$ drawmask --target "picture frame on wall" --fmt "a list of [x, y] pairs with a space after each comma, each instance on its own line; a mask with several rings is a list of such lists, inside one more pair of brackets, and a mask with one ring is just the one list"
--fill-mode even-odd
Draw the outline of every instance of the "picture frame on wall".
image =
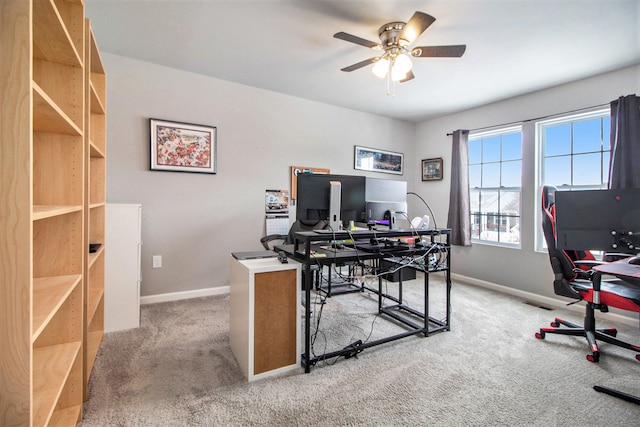
[[443, 180], [443, 158], [431, 158], [429, 159], [422, 159], [422, 181], [426, 181]]
[[378, 172], [402, 175], [403, 173], [403, 154], [394, 152], [359, 146], [355, 146], [354, 157], [354, 169], [358, 170]]
[[217, 174], [217, 127], [211, 126], [179, 122], [150, 118], [150, 170]]

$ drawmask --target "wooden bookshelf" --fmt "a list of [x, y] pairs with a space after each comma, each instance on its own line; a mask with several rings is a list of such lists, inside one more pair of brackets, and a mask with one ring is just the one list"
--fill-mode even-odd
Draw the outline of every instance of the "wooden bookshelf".
[[88, 242], [104, 235], [106, 139], [105, 75], [95, 41], [85, 18], [83, 0], [15, 0], [3, 3], [0, 15], [0, 51], [4, 54], [0, 66], [0, 184], [0, 289], [0, 367], [4, 375], [0, 385], [0, 425], [57, 426], [74, 426], [81, 418], [87, 383], [103, 335], [104, 295], [104, 247], [94, 254], [88, 254]]

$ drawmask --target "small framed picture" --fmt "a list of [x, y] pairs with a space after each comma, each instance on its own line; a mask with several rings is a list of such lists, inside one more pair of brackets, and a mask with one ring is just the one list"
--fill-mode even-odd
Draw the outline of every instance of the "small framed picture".
[[443, 180], [443, 158], [432, 158], [430, 159], [422, 159], [422, 181]]
[[359, 170], [388, 173], [402, 175], [403, 173], [403, 154], [399, 153], [364, 147], [359, 146], [355, 146], [354, 161], [354, 169]]
[[150, 118], [150, 162], [151, 170], [204, 173], [215, 174], [217, 169], [216, 150], [217, 152], [216, 127], [201, 125], [175, 122]]

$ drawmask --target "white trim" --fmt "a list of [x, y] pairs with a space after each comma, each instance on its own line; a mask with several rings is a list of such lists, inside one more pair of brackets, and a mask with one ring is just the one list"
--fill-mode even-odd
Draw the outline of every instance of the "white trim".
[[[465, 283], [478, 286], [520, 298], [526, 301], [533, 302], [545, 306], [564, 309], [574, 312], [584, 314], [584, 306], [579, 304], [569, 305], [565, 301], [536, 294], [481, 280], [458, 274], [452, 273], [451, 278]], [[597, 316], [612, 322], [638, 327], [638, 319], [610, 312], [604, 313], [599, 312]]]
[[511, 133], [522, 132], [523, 123], [519, 122], [520, 123], [505, 125], [500, 125], [483, 130], [473, 131], [469, 131], [469, 140], [483, 139], [484, 138], [499, 135], [507, 134]]
[[[454, 273], [451, 273], [452, 280], [458, 280], [465, 283], [478, 286], [520, 298], [526, 301], [538, 303], [538, 304], [555, 308], [560, 308], [582, 314], [584, 311], [584, 306], [576, 304], [568, 306], [566, 302], [556, 299], [520, 290]], [[181, 300], [200, 297], [228, 294], [231, 291], [229, 286], [217, 287], [170, 293], [145, 296], [140, 297], [140, 305]], [[599, 317], [605, 318], [609, 321], [632, 326], [638, 326], [638, 320], [631, 317], [609, 312], [610, 313], [598, 313]]]
[[194, 298], [227, 294], [230, 292], [230, 288], [227, 284], [227, 286], [199, 289], [194, 290], [159, 294], [140, 297], [140, 303], [141, 305], [158, 303], [163, 302], [175, 301]]

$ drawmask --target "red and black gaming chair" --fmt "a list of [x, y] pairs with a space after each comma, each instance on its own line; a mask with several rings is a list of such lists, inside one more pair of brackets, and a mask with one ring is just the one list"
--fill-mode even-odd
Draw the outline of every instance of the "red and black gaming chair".
[[[602, 262], [595, 261], [594, 255], [587, 251], [570, 251], [557, 249], [556, 244], [555, 215], [555, 194], [556, 188], [552, 186], [544, 186], [542, 190], [542, 225], [553, 272], [555, 276], [553, 284], [555, 294], [587, 302], [583, 326], [556, 317], [549, 327], [542, 328], [534, 335], [539, 339], [544, 339], [547, 333], [577, 336], [583, 336], [587, 339], [591, 352], [586, 359], [594, 363], [599, 361], [600, 353], [597, 340], [635, 351], [640, 353], [640, 346], [627, 343], [616, 338], [617, 332], [616, 328], [596, 329], [595, 320], [595, 309], [606, 313], [609, 307], [640, 313], [640, 287], [634, 287], [619, 279], [601, 280], [600, 274], [595, 274], [590, 268]], [[640, 354], [636, 354], [636, 359], [640, 360]]]

